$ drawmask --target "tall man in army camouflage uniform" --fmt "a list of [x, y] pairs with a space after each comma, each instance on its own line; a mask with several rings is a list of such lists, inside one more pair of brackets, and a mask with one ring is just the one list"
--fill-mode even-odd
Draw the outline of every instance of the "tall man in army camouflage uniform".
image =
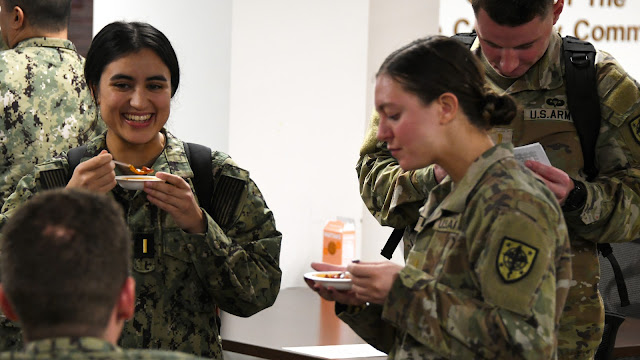
[[0, 24], [3, 40], [10, 50], [0, 52], [0, 95], [4, 109], [0, 113], [0, 207], [13, 192], [18, 181], [33, 170], [34, 165], [63, 151], [78, 146], [105, 129], [98, 116], [83, 75], [84, 59], [76, 52], [76, 48], [66, 37], [71, 8], [71, 0], [0, 0]]
[[[604, 309], [597, 289], [599, 270], [596, 243], [629, 241], [638, 235], [640, 226], [640, 90], [637, 84], [608, 53], [598, 52], [596, 59], [597, 89], [600, 98], [601, 126], [595, 151], [599, 175], [593, 182], [587, 182], [584, 174], [582, 149], [572, 118], [567, 118], [568, 111], [561, 36], [552, 30], [564, 6], [564, 0], [471, 0], [476, 18], [477, 39], [471, 48], [482, 60], [490, 87], [498, 92], [512, 95], [523, 108], [511, 125], [494, 129], [492, 136], [496, 142], [510, 142], [517, 146], [537, 142], [542, 144], [553, 166], [548, 166], [535, 162], [528, 162], [527, 166], [542, 177], [562, 205], [571, 238], [573, 279], [560, 324], [558, 347], [560, 359], [592, 359], [603, 335]], [[379, 118], [374, 116], [363, 145], [357, 167], [363, 200], [376, 219], [383, 225], [401, 227], [409, 216], [418, 221], [418, 211], [429, 191], [445, 176], [440, 169], [432, 167], [403, 172], [383, 144], [375, 139]]]
[[37, 196], [25, 203], [3, 229], [1, 261], [3, 281], [0, 291], [0, 305], [6, 315], [22, 323], [24, 340], [27, 344], [24, 352], [8, 352], [0, 354], [1, 359], [197, 359], [184, 353], [144, 350], [123, 350], [116, 346], [125, 321], [133, 317], [135, 304], [135, 281], [131, 275], [131, 236], [120, 205], [114, 200], [104, 195], [78, 190], [54, 190]]

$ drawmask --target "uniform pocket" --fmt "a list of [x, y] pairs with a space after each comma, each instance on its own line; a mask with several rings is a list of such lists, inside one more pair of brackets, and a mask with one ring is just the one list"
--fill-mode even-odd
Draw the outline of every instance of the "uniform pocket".
[[[429, 239], [418, 239], [416, 245], [409, 253], [407, 259], [407, 264], [423, 271], [431, 275], [437, 279], [440, 275], [447, 259], [447, 255], [454, 244], [457, 237], [457, 233], [435, 231]], [[425, 250], [424, 246], [420, 246], [420, 241], [428, 241], [428, 245]]]
[[164, 273], [164, 281], [169, 303], [172, 309], [181, 308], [193, 312], [213, 312], [215, 308], [214, 302], [210, 294], [207, 292], [205, 284], [198, 274], [194, 262], [194, 247], [186, 241], [186, 235], [182, 231], [179, 230], [166, 233], [163, 240], [163, 247], [162, 266]]

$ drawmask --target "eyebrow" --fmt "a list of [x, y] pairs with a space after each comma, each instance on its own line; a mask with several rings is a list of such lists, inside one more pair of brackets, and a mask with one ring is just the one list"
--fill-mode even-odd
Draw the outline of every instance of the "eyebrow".
[[375, 107], [377, 112], [379, 113], [384, 112], [386, 113], [387, 108], [388, 108], [394, 105], [395, 104], [388, 102], [387, 102], [380, 104], [381, 105]]
[[[525, 43], [514, 46], [508, 48], [513, 48], [515, 49], [530, 46], [535, 43], [538, 39], [535, 39], [535, 40]], [[479, 37], [479, 38], [487, 43], [491, 46], [499, 48], [504, 48], [504, 46], [501, 46], [495, 43], [484, 38]]]
[[[133, 80], [135, 79], [131, 76], [123, 74], [116, 74], [110, 78], [111, 81], [118, 80]], [[162, 81], [166, 82], [168, 81], [165, 76], [161, 75], [157, 75], [146, 78], [146, 81]]]
[[375, 107], [378, 112], [384, 111], [384, 108], [388, 106], [389, 104], [387, 103], [383, 103]]

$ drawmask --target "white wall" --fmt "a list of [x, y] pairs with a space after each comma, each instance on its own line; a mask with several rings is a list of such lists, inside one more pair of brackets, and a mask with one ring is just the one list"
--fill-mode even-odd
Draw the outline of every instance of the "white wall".
[[[636, 0], [564, 0], [564, 8], [556, 25], [561, 34], [574, 36], [592, 42], [596, 48], [609, 52], [618, 60], [628, 73], [636, 79], [640, 79], [640, 66], [638, 60], [640, 53], [640, 25], [637, 20], [640, 9], [640, 1]], [[452, 35], [456, 32], [468, 32], [472, 30], [474, 25], [474, 16], [472, 8], [468, 0], [447, 0], [441, 2], [440, 15], [441, 32], [445, 35]]]
[[94, 15], [93, 32], [94, 36], [103, 26], [114, 21], [143, 21], [151, 24], [160, 30], [169, 38], [178, 56], [181, 72], [180, 86], [172, 102], [172, 112], [167, 127], [175, 135], [185, 140], [202, 144], [223, 151], [228, 151], [229, 145], [228, 131], [231, 36], [231, 0], [200, 1], [196, 0], [171, 1], [161, 0], [94, 0]]
[[294, 0], [235, 0], [233, 4], [230, 121], [230, 152], [237, 162], [251, 171], [252, 177], [260, 187], [276, 218], [277, 226], [283, 234], [281, 265], [283, 272], [283, 287], [302, 284], [302, 273], [311, 270], [308, 263], [322, 259], [322, 230], [326, 221], [339, 215], [359, 219], [362, 209], [354, 168], [363, 127], [366, 76], [368, 0], [336, 0], [316, 1]]

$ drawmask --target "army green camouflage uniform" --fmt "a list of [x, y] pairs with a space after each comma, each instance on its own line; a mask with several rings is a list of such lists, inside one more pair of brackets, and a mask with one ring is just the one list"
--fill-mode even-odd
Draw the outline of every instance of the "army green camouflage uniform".
[[432, 190], [425, 205], [421, 209], [416, 227], [405, 234], [406, 265], [393, 285], [384, 306], [371, 305], [356, 313], [357, 308], [349, 308], [339, 314], [362, 338], [389, 354], [389, 359], [555, 359], [558, 322], [567, 294], [571, 277], [571, 266], [569, 238], [560, 207], [551, 191], [514, 160], [511, 144], [501, 144], [490, 149], [474, 162], [460, 182], [454, 185], [448, 178]]
[[58, 338], [46, 339], [30, 342], [24, 351], [0, 353], [0, 360], [6, 359], [25, 360], [48, 360], [52, 359], [61, 360], [81, 360], [108, 359], [112, 360], [125, 359], [138, 359], [143, 360], [150, 359], [164, 359], [169, 360], [174, 359], [178, 360], [205, 359], [184, 353], [155, 350], [124, 350], [104, 340], [90, 337], [72, 338]]
[[69, 40], [36, 37], [22, 41], [13, 49], [0, 52], [0, 93], [3, 109], [0, 113], [0, 207], [13, 192], [18, 181], [33, 170], [34, 165], [50, 158], [70, 148], [76, 147], [102, 132], [105, 128], [104, 123], [100, 121], [83, 74], [84, 60], [76, 51], [75, 47]]
[[[588, 195], [584, 207], [564, 214], [571, 238], [573, 275], [572, 285], [561, 320], [559, 338], [559, 357], [567, 359], [589, 359], [593, 357], [602, 337], [604, 317], [604, 309], [597, 287], [600, 272], [595, 242], [620, 242], [632, 240], [640, 232], [640, 91], [638, 85], [609, 54], [598, 52], [596, 59], [597, 73], [597, 89], [600, 96], [601, 127], [596, 147], [596, 164], [600, 172], [598, 178], [588, 183], [582, 170], [583, 158], [578, 135], [569, 114], [564, 77], [564, 63], [561, 52], [562, 38], [554, 32], [546, 53], [525, 75], [514, 81], [505, 82], [484, 59], [489, 85], [498, 92], [511, 94], [523, 109], [509, 127], [494, 129], [493, 136], [496, 141], [511, 142], [517, 146], [537, 142], [542, 144], [552, 164], [586, 185]], [[432, 167], [404, 173], [382, 143], [375, 141], [378, 120], [374, 113], [361, 153], [357, 168], [361, 186], [361, 195], [367, 207], [381, 224], [401, 228], [418, 220], [418, 210], [430, 189], [436, 185]], [[482, 58], [478, 40], [472, 47], [472, 51]]]
[[[281, 235], [276, 229], [272, 212], [268, 209], [260, 192], [246, 171], [236, 166], [228, 155], [215, 151], [212, 155], [215, 188], [214, 205], [222, 198], [222, 204], [213, 208], [219, 213], [213, 214], [220, 222], [207, 213], [207, 230], [205, 234], [187, 234], [178, 227], [170, 215], [149, 203], [143, 191], [129, 191], [117, 186], [110, 193], [123, 207], [134, 242], [133, 275], [136, 281], [137, 302], [134, 318], [126, 323], [119, 343], [125, 348], [152, 348], [178, 350], [210, 358], [222, 359], [221, 340], [218, 329], [217, 307], [231, 314], [246, 317], [272, 305], [279, 291], [281, 276], [279, 261]], [[44, 190], [46, 181], [59, 176], [67, 178], [68, 165], [66, 154], [36, 166], [34, 175], [25, 176], [20, 182], [16, 191], [6, 202], [0, 220], [1, 227], [11, 212], [35, 192]], [[191, 184], [193, 174], [185, 154], [182, 141], [163, 130], [166, 135], [166, 147], [152, 166], [155, 171], [171, 173], [183, 177]], [[87, 143], [87, 152], [83, 160], [96, 156], [107, 146], [103, 134]]]

